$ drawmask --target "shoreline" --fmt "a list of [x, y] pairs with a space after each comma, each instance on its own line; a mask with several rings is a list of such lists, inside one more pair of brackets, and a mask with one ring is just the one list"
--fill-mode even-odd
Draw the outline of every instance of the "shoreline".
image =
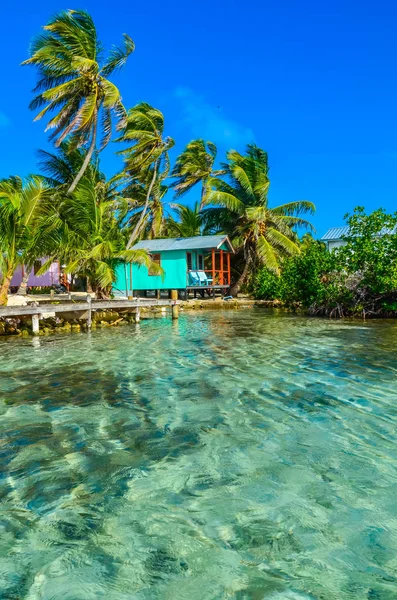
[[[75, 333], [89, 331], [85, 314], [73, 310], [73, 303], [67, 312], [58, 314], [47, 312], [40, 321], [38, 332], [33, 332], [32, 315], [27, 315], [0, 317], [0, 337], [18, 337], [45, 336], [57, 333]], [[197, 299], [177, 302], [181, 312], [193, 312], [211, 310], [220, 311], [259, 308], [272, 308], [278, 305], [273, 302], [243, 298], [227, 301], [220, 299]], [[123, 306], [120, 300], [120, 307], [108, 309], [99, 307], [92, 310], [92, 318], [91, 329], [95, 330], [100, 328], [125, 326], [136, 323], [136, 308]], [[140, 319], [147, 320], [154, 318], [163, 318], [170, 306], [143, 304], [139, 307]], [[58, 301], [51, 303], [55, 306], [59, 305]], [[51, 305], [47, 304], [47, 311]]]
[[[181, 313], [192, 313], [212, 311], [251, 310], [256, 308], [267, 309], [277, 309], [292, 315], [314, 319], [324, 319], [334, 321], [353, 321], [362, 322], [386, 320], [395, 321], [396, 317], [385, 315], [374, 315], [364, 320], [362, 316], [331, 317], [322, 315], [311, 315], [302, 310], [295, 310], [287, 308], [278, 301], [258, 300], [246, 297], [225, 301], [220, 297], [215, 299], [193, 299], [177, 301]], [[64, 316], [59, 316], [55, 313], [44, 316], [40, 321], [39, 330], [34, 333], [32, 329], [32, 320], [31, 315], [12, 317], [0, 317], [0, 338], [20, 337], [25, 338], [40, 336], [47, 336], [59, 333], [76, 333], [89, 331], [85, 316], [78, 312], [73, 311], [72, 303], [68, 312], [59, 314]], [[92, 318], [91, 329], [95, 330], [104, 328], [125, 326], [137, 323], [136, 310], [127, 306], [123, 306], [120, 300], [121, 307], [116, 309], [98, 308], [92, 309]], [[140, 315], [140, 320], [147, 320], [165, 317], [171, 306], [165, 305], [146, 305], [142, 304], [139, 309]], [[54, 306], [60, 302], [53, 302]]]

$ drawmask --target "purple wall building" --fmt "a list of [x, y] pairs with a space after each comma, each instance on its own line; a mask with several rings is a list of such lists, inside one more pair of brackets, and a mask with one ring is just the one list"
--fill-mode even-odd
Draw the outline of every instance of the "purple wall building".
[[[45, 287], [59, 284], [60, 280], [60, 267], [59, 262], [52, 262], [47, 272], [43, 275], [37, 277], [36, 273], [44, 263], [46, 259], [43, 259], [36, 261], [32, 270], [31, 270], [27, 284], [28, 287], [35, 286], [40, 286]], [[20, 283], [21, 283], [24, 271], [22, 267], [18, 267], [11, 280], [11, 287], [19, 287]]]

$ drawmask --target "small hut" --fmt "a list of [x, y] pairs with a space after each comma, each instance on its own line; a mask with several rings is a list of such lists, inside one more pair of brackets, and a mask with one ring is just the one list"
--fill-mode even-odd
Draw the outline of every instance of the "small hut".
[[134, 264], [120, 263], [116, 270], [116, 281], [113, 287], [113, 293], [118, 296], [151, 296], [155, 295], [160, 296], [161, 292], [176, 290], [186, 297], [190, 291], [206, 293], [214, 295], [217, 290], [224, 292], [230, 287], [231, 279], [230, 259], [234, 250], [228, 237], [224, 235], [212, 235], [210, 236], [198, 236], [186, 238], [170, 238], [139, 241], [132, 249], [146, 249], [150, 254], [153, 262], [161, 267], [163, 274], [159, 275], [144, 266]]

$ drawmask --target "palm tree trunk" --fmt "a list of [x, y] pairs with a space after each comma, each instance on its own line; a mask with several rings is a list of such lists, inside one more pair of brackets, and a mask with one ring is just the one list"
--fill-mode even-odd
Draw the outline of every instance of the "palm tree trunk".
[[204, 181], [202, 183], [201, 198], [199, 208], [199, 212], [201, 212], [204, 206], [204, 200], [206, 193], [206, 187]]
[[157, 161], [154, 166], [153, 176], [147, 192], [145, 204], [138, 221], [128, 241], [127, 249], [130, 249], [138, 234], [148, 208], [150, 197], [155, 181], [157, 174]]
[[21, 283], [17, 291], [17, 294], [24, 295], [26, 295], [27, 291], [27, 285], [30, 273], [29, 270], [28, 270], [25, 268]]
[[101, 300], [105, 300], [109, 299], [110, 295], [111, 288], [103, 288], [99, 286], [97, 286], [95, 293], [96, 295], [96, 299]]
[[90, 162], [96, 146], [97, 131], [98, 107], [96, 110], [94, 121], [93, 132], [90, 146], [82, 165], [80, 169], [69, 188], [67, 191], [67, 195], [71, 194], [74, 191], [85, 172]]
[[239, 292], [241, 287], [245, 281], [247, 277], [249, 270], [250, 262], [250, 258], [249, 256], [246, 260], [243, 270], [239, 277], [230, 287], [227, 293], [233, 296], [237, 296], [238, 292]]
[[7, 306], [8, 294], [13, 274], [13, 270], [8, 270], [2, 281], [2, 282], [0, 286], [0, 306]]

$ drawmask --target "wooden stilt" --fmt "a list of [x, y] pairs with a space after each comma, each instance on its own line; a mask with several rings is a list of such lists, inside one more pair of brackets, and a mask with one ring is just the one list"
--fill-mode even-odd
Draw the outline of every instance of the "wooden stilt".
[[179, 317], [179, 305], [175, 303], [175, 304], [172, 305], [172, 320], [177, 320]]
[[33, 335], [38, 335], [39, 333], [39, 314], [33, 314], [32, 317], [32, 329]]
[[139, 305], [136, 309], [135, 316], [135, 323], [139, 323], [140, 321], [140, 308]]

